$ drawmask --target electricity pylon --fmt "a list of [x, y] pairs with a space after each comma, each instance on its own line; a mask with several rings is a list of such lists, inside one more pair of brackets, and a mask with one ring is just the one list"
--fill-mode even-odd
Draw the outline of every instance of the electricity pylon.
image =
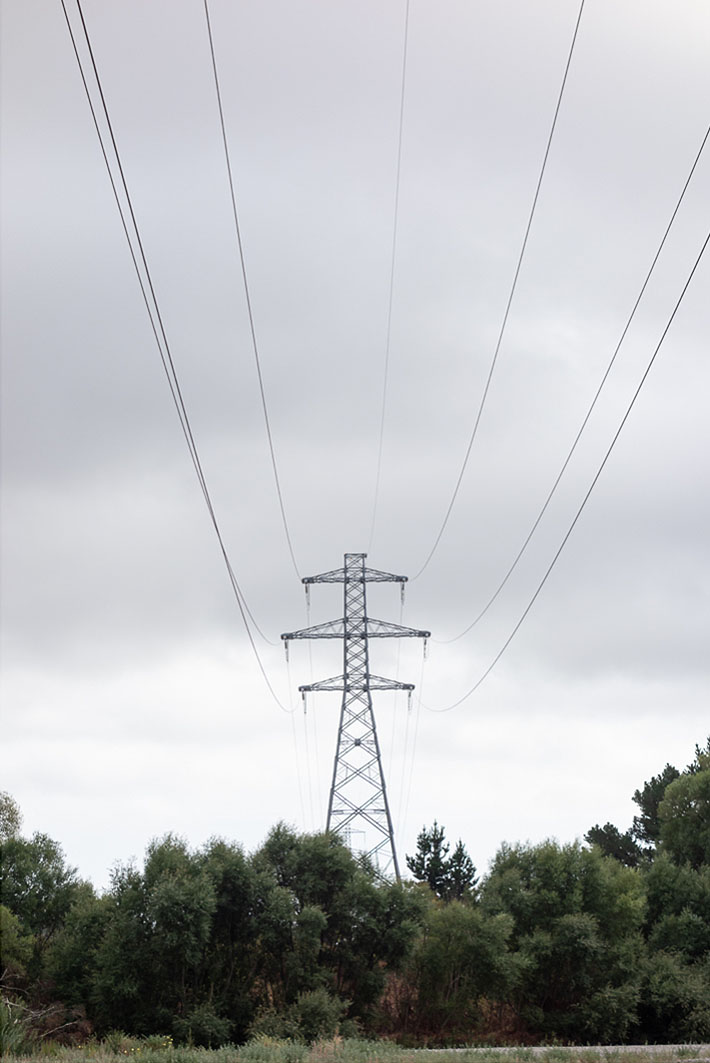
[[307, 692], [343, 690], [343, 694], [326, 825], [326, 830], [338, 832], [348, 843], [354, 832], [364, 828], [365, 836], [375, 834], [375, 843], [365, 846], [365, 853], [384, 876], [392, 870], [399, 881], [399, 870], [371, 694], [373, 690], [414, 690], [413, 685], [372, 675], [369, 670], [369, 638], [408, 637], [428, 638], [430, 633], [367, 617], [366, 586], [368, 582], [398, 582], [402, 587], [408, 578], [368, 568], [365, 564], [366, 554], [344, 554], [344, 568], [302, 579], [308, 592], [309, 585], [319, 583], [344, 583], [344, 616], [340, 619], [280, 635], [285, 642], [298, 639], [343, 639], [343, 675], [299, 687], [303, 697]]

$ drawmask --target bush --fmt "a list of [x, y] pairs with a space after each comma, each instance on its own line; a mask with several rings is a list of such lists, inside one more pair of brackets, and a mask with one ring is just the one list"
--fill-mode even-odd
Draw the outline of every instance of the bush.
[[184, 1017], [176, 1018], [173, 1023], [174, 1035], [177, 1041], [205, 1048], [216, 1048], [229, 1042], [231, 1034], [231, 1024], [229, 1020], [218, 1015], [205, 1004], [195, 1008]]
[[294, 1003], [281, 1012], [271, 1009], [263, 1010], [251, 1026], [250, 1033], [252, 1037], [264, 1037], [280, 1040], [288, 1040], [312, 1043], [320, 1039], [333, 1039], [338, 1032], [340, 1023], [349, 1004], [332, 995], [322, 988], [314, 990], [300, 993]]
[[24, 1009], [14, 1002], [2, 999], [0, 1003], [0, 1056], [17, 1055], [27, 1054], [32, 1051], [35, 1043], [35, 1037], [25, 1016]]
[[648, 958], [644, 965], [640, 1008], [641, 1028], [645, 1037], [656, 1041], [673, 1043], [706, 1042], [710, 1037], [710, 997], [707, 990], [710, 980], [710, 962], [686, 964], [680, 954], [670, 951], [659, 951]]

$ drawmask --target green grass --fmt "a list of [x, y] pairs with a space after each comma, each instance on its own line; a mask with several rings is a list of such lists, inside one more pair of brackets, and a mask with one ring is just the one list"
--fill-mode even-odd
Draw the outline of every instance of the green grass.
[[566, 1048], [556, 1047], [534, 1050], [527, 1048], [473, 1048], [433, 1050], [403, 1048], [385, 1041], [335, 1041], [319, 1042], [311, 1046], [262, 1038], [239, 1047], [230, 1046], [212, 1050], [172, 1046], [166, 1038], [149, 1038], [144, 1041], [113, 1034], [104, 1042], [68, 1048], [46, 1043], [32, 1054], [4, 1056], [13, 1063], [106, 1063], [122, 1063], [129, 1059], [137, 1063], [426, 1063], [533, 1063], [611, 1063], [687, 1063], [691, 1060], [710, 1060], [710, 1046], [689, 1046], [673, 1048], [623, 1050], [599, 1048]]

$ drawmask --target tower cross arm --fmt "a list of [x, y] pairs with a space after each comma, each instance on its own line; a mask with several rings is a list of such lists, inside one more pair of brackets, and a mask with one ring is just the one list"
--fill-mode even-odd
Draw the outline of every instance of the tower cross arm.
[[414, 629], [393, 623], [370, 618], [357, 619], [346, 624], [344, 618], [281, 634], [280, 638], [284, 641], [303, 639], [329, 639], [342, 638], [353, 635], [363, 637], [383, 638], [396, 637], [412, 637], [428, 639], [431, 633], [429, 631]]
[[312, 639], [343, 638], [345, 633], [345, 622], [343, 618], [336, 620], [330, 621], [295, 631], [281, 634], [280, 638], [285, 641], [300, 639]]
[[369, 675], [366, 682], [362, 680], [358, 681], [349, 680], [342, 675], [298, 687], [300, 693], [323, 691], [345, 691], [350, 692], [363, 689], [376, 690], [395, 690], [414, 691], [414, 685], [374, 675]]
[[370, 618], [367, 618], [366, 624], [367, 628], [366, 634], [370, 637], [413, 637], [427, 639], [432, 635], [430, 631], [414, 629], [397, 624]]
[[302, 583], [308, 585], [319, 583], [371, 582], [392, 582], [405, 583], [409, 580], [407, 576], [390, 573], [366, 567], [362, 567], [355, 573], [344, 568], [340, 568], [317, 575], [302, 578]]

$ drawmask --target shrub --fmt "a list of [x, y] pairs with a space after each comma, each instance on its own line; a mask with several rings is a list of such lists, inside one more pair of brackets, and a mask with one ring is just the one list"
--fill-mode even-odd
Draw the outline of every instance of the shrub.
[[208, 1005], [202, 1005], [195, 1008], [184, 1017], [176, 1018], [173, 1024], [175, 1038], [181, 1042], [206, 1048], [216, 1048], [229, 1042], [231, 1034], [231, 1024], [229, 1020], [218, 1015]]
[[332, 1039], [337, 1033], [348, 1004], [339, 998], [330, 994], [323, 988], [299, 993], [295, 1002], [281, 1012], [270, 1008], [261, 1012], [252, 1025], [250, 1032], [253, 1037], [264, 1037], [280, 1040], [290, 1040], [312, 1043], [320, 1039]]
[[24, 1009], [14, 1002], [2, 999], [0, 1003], [0, 1056], [27, 1054], [32, 1051], [35, 1043], [35, 1037], [25, 1016]]

